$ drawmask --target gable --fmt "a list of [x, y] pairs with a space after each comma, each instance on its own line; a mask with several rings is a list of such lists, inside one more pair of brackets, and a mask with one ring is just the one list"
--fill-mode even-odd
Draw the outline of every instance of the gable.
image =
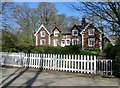
[[103, 33], [100, 29], [94, 26], [93, 24], [89, 23], [81, 32], [80, 34], [84, 33], [87, 29], [92, 29], [92, 28], [99, 31], [101, 34]]
[[61, 31], [58, 27], [54, 27], [52, 31], [51, 29], [51, 32], [57, 31], [61, 32]]
[[78, 30], [80, 33], [80, 30], [75, 24], [71, 30], [72, 33], [72, 30]]
[[44, 30], [50, 35], [49, 31], [47, 30], [43, 24], [42, 24], [35, 34], [34, 35], [34, 36], [38, 36], [36, 35], [41, 31], [39, 30]]

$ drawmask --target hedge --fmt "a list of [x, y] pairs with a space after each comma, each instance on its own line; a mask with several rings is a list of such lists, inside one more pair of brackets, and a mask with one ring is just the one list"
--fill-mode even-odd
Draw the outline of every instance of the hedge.
[[81, 49], [79, 45], [76, 45], [72, 46], [67, 46], [63, 47], [59, 46], [53, 47], [55, 46], [42, 46], [38, 47], [34, 46], [17, 46], [13, 48], [6, 48], [8, 49], [2, 48], [2, 51], [7, 52], [17, 52], [32, 53], [44, 53], [48, 54], [46, 53], [53, 54], [79, 54]]
[[120, 77], [120, 45], [113, 46], [109, 44], [108, 46], [107, 44], [106, 50], [107, 54], [107, 58], [110, 59], [112, 59], [114, 63], [113, 66], [114, 66], [113, 71], [114, 69], [114, 74], [116, 77]]

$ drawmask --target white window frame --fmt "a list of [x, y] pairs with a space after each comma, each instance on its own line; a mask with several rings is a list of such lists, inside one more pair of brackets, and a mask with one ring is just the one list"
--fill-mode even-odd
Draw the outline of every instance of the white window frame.
[[[78, 36], [78, 30], [72, 30], [72, 35], [74, 36]], [[77, 31], [77, 34], [74, 34], [75, 31]]]
[[[56, 46], [58, 45], [58, 39], [54, 39], [53, 41], [53, 45]], [[56, 42], [57, 40], [57, 44]]]
[[[88, 46], [95, 46], [95, 38], [88, 38]], [[94, 44], [93, 45], [89, 42], [92, 41], [94, 41]]]
[[[40, 31], [41, 37], [45, 37], [45, 31], [41, 31], [41, 33]], [[44, 35], [43, 36], [43, 34], [44, 34]]]
[[54, 31], [54, 36], [58, 36], [59, 32], [60, 31]]
[[[61, 42], [62, 45], [65, 45], [65, 39], [62, 39]], [[63, 42], [64, 40], [64, 44]]]
[[[70, 39], [66, 39], [66, 44], [66, 45], [70, 45], [70, 41], [71, 43]], [[69, 40], [69, 44], [67, 41], [67, 40]]]
[[[47, 45], [46, 44], [46, 40], [44, 39], [40, 39], [40, 45]], [[44, 41], [44, 44], [43, 43], [42, 41]]]
[[[88, 35], [94, 35], [95, 31], [95, 29], [88, 29]], [[92, 31], [94, 32], [91, 32]]]
[[[72, 39], [72, 45], [76, 45], [79, 43], [79, 39], [75, 39]], [[77, 42], [77, 44], [74, 44], [74, 41], [76, 40]]]
[[[65, 39], [62, 39], [61, 42], [61, 46], [64, 47], [65, 46]], [[62, 42], [63, 40], [64, 42], [64, 43]]]

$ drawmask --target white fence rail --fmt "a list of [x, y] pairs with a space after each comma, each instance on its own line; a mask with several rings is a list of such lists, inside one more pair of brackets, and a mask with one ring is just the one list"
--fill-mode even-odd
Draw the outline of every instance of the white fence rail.
[[[97, 71], [101, 71], [103, 72], [101, 68], [99, 68], [103, 65], [99, 65], [98, 67], [98, 61], [99, 63], [101, 62], [97, 60], [97, 57], [96, 56], [80, 55], [67, 55], [51, 54], [37, 54], [29, 53], [31, 54], [19, 53], [9, 53], [4, 52], [0, 53], [2, 54], [2, 59], [0, 60], [0, 64], [2, 65], [15, 66], [22, 67], [39, 68], [47, 69], [52, 70], [64, 71], [71, 72], [85, 73], [90, 74], [96, 74]], [[108, 68], [107, 70], [106, 68], [104, 72], [107, 72]], [[108, 72], [112, 72], [112, 68], [111, 70]]]

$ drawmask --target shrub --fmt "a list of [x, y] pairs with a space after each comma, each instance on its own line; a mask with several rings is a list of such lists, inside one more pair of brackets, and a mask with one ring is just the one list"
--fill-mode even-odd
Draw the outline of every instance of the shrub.
[[114, 60], [118, 52], [120, 52], [120, 45], [115, 45], [117, 46], [113, 46], [106, 48], [107, 56], [108, 59], [113, 59]]
[[100, 51], [100, 49], [98, 48], [88, 48], [90, 49], [86, 49], [84, 50], [95, 51]]
[[106, 47], [107, 57], [108, 59], [112, 59], [114, 63], [114, 69], [113, 67], [114, 73], [114, 75], [118, 77], [120, 77], [120, 45], [115, 45], [117, 46], [111, 46], [107, 48]]
[[63, 47], [59, 46], [53, 47], [55, 46], [42, 46], [42, 47], [44, 51], [44, 53], [55, 54], [76, 54], [80, 53], [80, 46], [76, 45], [74, 46], [67, 46]]
[[59, 52], [61, 47], [59, 46], [53, 47], [55, 46], [43, 46], [44, 53], [54, 54], [58, 54]]
[[42, 47], [36, 47], [32, 49], [31, 48], [30, 53], [44, 53], [44, 51]]
[[112, 47], [113, 47], [112, 43], [108, 42], [110, 43], [107, 43], [105, 48], [106, 50], [111, 48]]
[[2, 48], [2, 51], [5, 52], [17, 52], [17, 49], [15, 48]]
[[120, 77], [120, 50], [119, 53], [116, 55], [115, 60], [115, 65], [114, 69], [115, 73], [115, 76]]

